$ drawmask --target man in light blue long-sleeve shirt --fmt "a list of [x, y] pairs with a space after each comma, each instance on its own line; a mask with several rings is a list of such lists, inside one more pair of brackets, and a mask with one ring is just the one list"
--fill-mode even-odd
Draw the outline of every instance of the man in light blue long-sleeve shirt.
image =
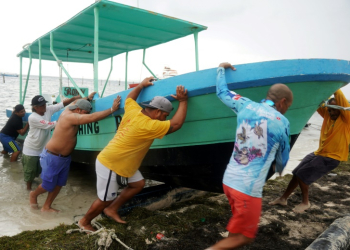
[[233, 216], [229, 222], [227, 228], [229, 232], [229, 236], [211, 247], [210, 249], [234, 249], [252, 242], [256, 234], [261, 211], [262, 190], [270, 167], [273, 161], [276, 160], [275, 171], [281, 173], [286, 165], [289, 158], [289, 122], [283, 115], [291, 105], [293, 100], [293, 95], [290, 89], [284, 84], [275, 84], [271, 86], [265, 99], [260, 103], [255, 102], [228, 89], [225, 76], [225, 70], [236, 70], [230, 63], [221, 63], [217, 71], [217, 77], [216, 81], [217, 89], [217, 95], [224, 104], [237, 114], [236, 140], [232, 155], [227, 166], [223, 179], [223, 188], [231, 206]]

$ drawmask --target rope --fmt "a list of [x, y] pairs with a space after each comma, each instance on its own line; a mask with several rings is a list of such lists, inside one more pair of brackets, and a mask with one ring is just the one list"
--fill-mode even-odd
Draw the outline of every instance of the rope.
[[119, 239], [115, 233], [115, 229], [107, 229], [104, 227], [98, 222], [93, 222], [92, 225], [98, 229], [97, 231], [93, 231], [84, 229], [84, 227], [80, 227], [77, 220], [76, 221], [76, 217], [80, 216], [84, 216], [84, 214], [80, 215], [77, 215], [73, 217], [74, 223], [78, 228], [79, 229], [70, 229], [65, 232], [68, 234], [70, 234], [74, 232], [87, 233], [88, 238], [89, 237], [94, 235], [98, 235], [100, 237], [96, 240], [96, 244], [99, 246], [98, 250], [107, 249], [109, 248], [113, 241], [114, 239], [127, 249], [129, 250], [133, 250], [132, 248], [128, 246]]

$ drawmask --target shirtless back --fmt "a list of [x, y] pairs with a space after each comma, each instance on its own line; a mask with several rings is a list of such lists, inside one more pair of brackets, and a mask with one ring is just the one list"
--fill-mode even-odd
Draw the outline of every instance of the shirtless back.
[[[77, 139], [77, 134], [79, 125], [86, 124], [98, 121], [106, 117], [115, 111], [119, 108], [121, 98], [118, 96], [114, 101], [112, 108], [102, 111], [89, 114], [89, 111], [82, 109], [78, 107], [72, 110], [68, 108], [62, 112], [57, 123], [52, 137], [46, 146], [46, 149], [56, 154], [59, 154], [63, 156], [67, 156], [71, 154], [74, 149], [76, 145]], [[87, 100], [81, 100], [86, 101]]]

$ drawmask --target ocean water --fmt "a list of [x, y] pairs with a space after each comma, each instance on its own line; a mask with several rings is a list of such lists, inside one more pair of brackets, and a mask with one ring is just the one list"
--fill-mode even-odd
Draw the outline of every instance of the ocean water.
[[[53, 228], [61, 223], [72, 224], [74, 216], [86, 213], [93, 201], [97, 198], [95, 185], [96, 181], [95, 172], [93, 166], [81, 165], [72, 165], [67, 184], [61, 191], [53, 203], [53, 207], [60, 210], [60, 213], [43, 214], [38, 210], [32, 210], [29, 205], [29, 193], [23, 180], [23, 173], [21, 161], [11, 163], [9, 157], [0, 155], [0, 236], [9, 236], [17, 234], [25, 230], [31, 230], [48, 229]], [[317, 149], [320, 130], [322, 119], [316, 112], [308, 122], [312, 124], [303, 130], [292, 150], [288, 164], [283, 174], [291, 173], [305, 155]], [[6, 77], [5, 82], [0, 77], [0, 130], [8, 120], [5, 113], [6, 108], [11, 108], [19, 103], [19, 77]], [[32, 76], [29, 81], [25, 103], [25, 107], [29, 112], [31, 109], [30, 104], [31, 98], [39, 93], [38, 82], [38, 76]], [[43, 77], [43, 94], [58, 94], [59, 79], [55, 77]], [[105, 96], [118, 92], [124, 89], [124, 82], [111, 81], [106, 87]], [[76, 79], [76, 83], [81, 87], [88, 87], [90, 92], [94, 89], [92, 80], [86, 79]], [[46, 193], [38, 198], [39, 208], [46, 199]], [[72, 83], [68, 84], [68, 80], [64, 78], [63, 86], [72, 86]], [[40, 179], [33, 184], [33, 189], [40, 185]], [[99, 89], [102, 90], [104, 81], [99, 82]], [[2, 144], [0, 148], [2, 151]]]

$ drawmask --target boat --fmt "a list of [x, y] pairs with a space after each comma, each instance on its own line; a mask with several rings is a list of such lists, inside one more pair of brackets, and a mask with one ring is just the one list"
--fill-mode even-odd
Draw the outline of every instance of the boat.
[[[39, 59], [39, 66], [42, 60], [57, 61], [61, 70], [69, 77], [73, 86], [70, 92], [86, 96], [67, 72], [63, 64], [69, 51], [69, 62], [92, 63], [94, 67], [94, 91], [100, 92], [100, 97], [95, 97], [92, 103], [94, 112], [108, 109], [118, 94], [122, 99], [120, 109], [101, 121], [79, 127], [77, 144], [72, 156], [73, 162], [94, 163], [97, 155], [115, 135], [124, 113], [124, 101], [131, 89], [127, 89], [127, 65], [128, 53], [135, 50], [143, 49], [143, 65], [155, 76], [145, 62], [145, 53], [147, 48], [190, 35], [194, 35], [195, 45], [194, 72], [157, 80], [153, 86], [144, 89], [137, 100], [139, 103], [148, 102], [156, 95], [167, 97], [172, 103], [175, 111], [179, 104], [171, 96], [179, 84], [184, 85], [189, 90], [188, 113], [183, 127], [178, 131], [165, 137], [161, 140], [155, 140], [141, 165], [140, 170], [145, 178], [183, 187], [216, 192], [222, 192], [222, 177], [232, 152], [235, 139], [236, 115], [216, 97], [216, 65], [209, 69], [199, 70], [198, 49], [198, 33], [208, 28], [204, 26], [157, 13], [105, 0], [100, 0], [85, 9], [66, 22], [42, 36], [23, 49], [18, 55], [22, 67], [22, 58], [29, 58], [31, 66], [32, 59]], [[290, 122], [291, 144], [293, 143], [321, 102], [329, 97], [338, 89], [350, 82], [350, 62], [345, 60], [327, 59], [293, 59], [261, 62], [236, 65], [236, 71], [226, 70], [226, 79], [230, 89], [257, 102], [265, 98], [267, 91], [272, 84], [279, 83], [287, 84], [294, 93], [294, 102], [286, 114]], [[113, 57], [120, 54], [125, 54], [126, 63], [125, 90], [108, 96], [103, 96], [106, 84], [101, 92], [98, 88], [98, 61], [111, 59], [111, 73], [113, 66]], [[22, 90], [22, 70], [20, 70], [20, 102], [24, 103], [28, 81]], [[55, 113], [52, 119], [57, 120], [60, 113]], [[39, 79], [39, 94], [41, 94], [41, 80]], [[61, 97], [65, 96], [61, 88]]]
[[133, 88], [139, 85], [139, 83], [131, 83], [133, 84], [129, 84], [129, 88]]
[[165, 66], [163, 70], [163, 79], [175, 76], [179, 75], [178, 74], [178, 72], [176, 70], [172, 69], [168, 66]]

